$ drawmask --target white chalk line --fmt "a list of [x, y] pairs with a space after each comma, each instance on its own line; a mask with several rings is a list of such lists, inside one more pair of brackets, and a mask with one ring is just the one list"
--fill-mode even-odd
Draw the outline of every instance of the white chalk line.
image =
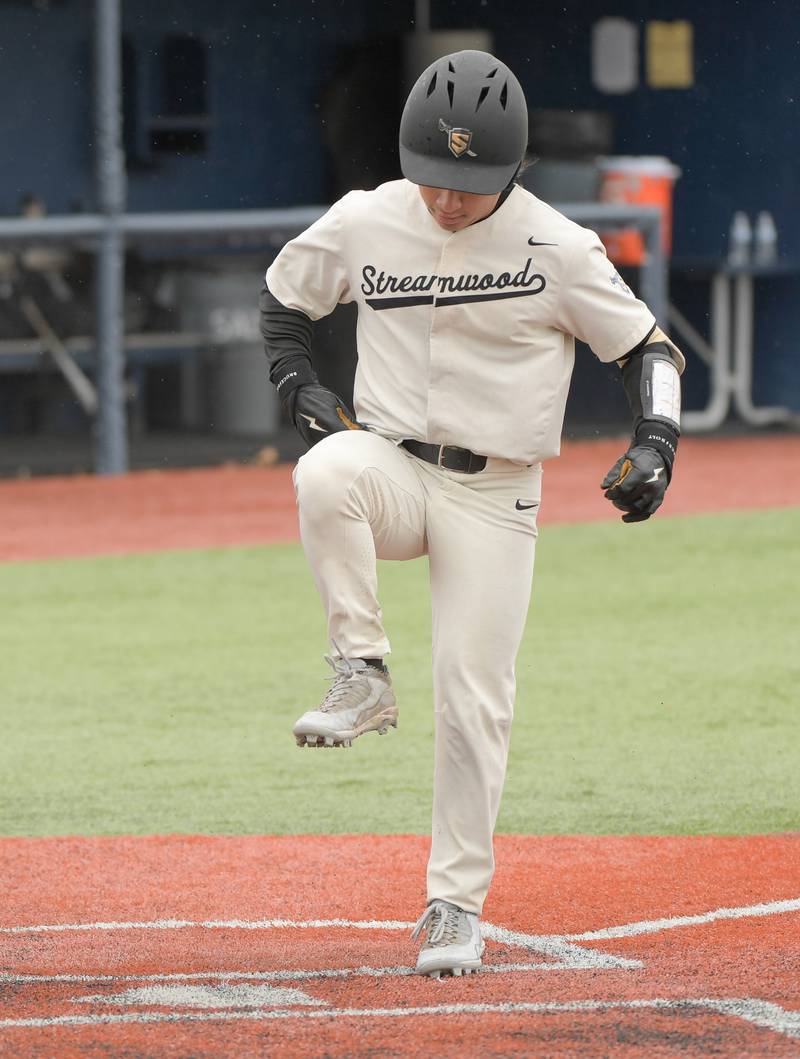
[[[737, 907], [725, 907], [694, 915], [658, 918], [577, 933], [553, 935], [536, 935], [511, 931], [487, 922], [481, 924], [482, 933], [488, 939], [525, 948], [536, 947], [537, 951], [547, 951], [541, 947], [566, 942], [604, 940], [650, 933], [687, 926], [707, 924], [718, 920], [766, 916], [800, 911], [800, 897]], [[0, 927], [0, 934], [49, 933], [73, 931], [114, 930], [228, 929], [264, 930], [269, 929], [325, 929], [334, 927], [367, 930], [411, 930], [415, 923], [396, 920], [353, 920], [336, 918], [301, 921], [286, 919], [240, 920], [209, 920], [199, 921], [172, 919], [55, 924], [38, 924]]]
[[209, 1010], [232, 1009], [258, 1009], [291, 1008], [296, 1006], [331, 1007], [330, 1002], [310, 995], [297, 987], [284, 985], [222, 982], [217, 984], [205, 983], [150, 983], [126, 989], [116, 993], [103, 992], [70, 998], [70, 1003], [97, 1006], [134, 1009], [149, 1008], [200, 1008]]
[[[258, 1020], [297, 1017], [400, 1017], [418, 1014], [436, 1014], [571, 1011], [651, 1007], [704, 1008], [743, 1019], [753, 1024], [792, 1037], [800, 1037], [800, 1013], [755, 998], [670, 1001], [662, 1000], [613, 1002], [579, 1001], [562, 1004], [445, 1005], [432, 1008], [370, 1009], [341, 1009], [299, 1012], [282, 1010], [189, 1014], [138, 1012], [117, 1015], [55, 1016], [49, 1019], [0, 1020], [0, 1027], [62, 1025], [119, 1022], [160, 1022], [245, 1019]], [[643, 966], [640, 961], [623, 960], [597, 951], [583, 949], [573, 942], [629, 937], [678, 927], [707, 924], [719, 920], [783, 914], [800, 910], [800, 898], [732, 908], [722, 908], [700, 914], [643, 921], [569, 935], [532, 935], [482, 923], [483, 935], [498, 942], [545, 953], [555, 959], [545, 964], [484, 965], [484, 971], [499, 973], [512, 970], [573, 969], [589, 966]], [[335, 927], [375, 930], [409, 930], [413, 924], [403, 921], [357, 921], [340, 919], [300, 921], [282, 919], [262, 920], [195, 921], [171, 919], [154, 921], [35, 925], [18, 927], [0, 927], [0, 933], [14, 934], [81, 930], [176, 929], [191, 928], [226, 929], [320, 929]], [[409, 968], [357, 968], [348, 970], [296, 972], [220, 973], [220, 978], [294, 979], [413, 973]], [[12, 976], [0, 973], [0, 981], [114, 981], [171, 980], [208, 977], [204, 972], [185, 976]]]
[[[197, 921], [170, 919], [163, 920], [54, 924], [41, 924], [26, 926], [0, 927], [0, 933], [13, 934], [38, 933], [56, 933], [74, 931], [202, 929], [262, 930], [277, 929], [322, 929], [337, 928], [387, 931], [410, 931], [416, 924], [403, 921], [355, 920], [337, 919], [298, 921], [285, 919]], [[556, 936], [541, 936], [511, 931], [484, 921], [480, 926], [484, 938], [503, 944], [512, 945], [550, 957], [551, 961], [536, 969], [571, 969], [576, 970], [620, 968], [633, 969], [643, 967], [641, 961], [620, 957], [593, 949], [587, 949]]]
[[[0, 984], [78, 984], [144, 982], [225, 981], [278, 981], [344, 979], [360, 977], [414, 977], [417, 973], [413, 967], [407, 965], [382, 967], [360, 966], [355, 968], [263, 971], [254, 972], [238, 971], [216, 971], [157, 974], [16, 974], [0, 972]], [[554, 962], [502, 963], [482, 964], [480, 974], [492, 974], [551, 970], [574, 970], [573, 964], [559, 964]]]
[[594, 949], [587, 949], [574, 944], [560, 936], [549, 936], [535, 935], [509, 930], [484, 921], [481, 925], [482, 936], [486, 939], [500, 944], [509, 945], [528, 951], [550, 956], [559, 969], [610, 969], [614, 968], [635, 969], [643, 967], [642, 961], [617, 956]]
[[[634, 968], [643, 966], [642, 962], [626, 959], [592, 949], [588, 950], [574, 943], [584, 941], [598, 941], [629, 937], [683, 927], [708, 924], [719, 920], [767, 916], [800, 911], [800, 897], [739, 907], [725, 907], [694, 915], [659, 918], [566, 935], [536, 935], [513, 931], [484, 921], [481, 926], [483, 937], [501, 944], [508, 944], [549, 956], [553, 962], [545, 966], [562, 969], [606, 969], [611, 967]], [[354, 920], [337, 918], [300, 921], [284, 919], [242, 920], [211, 920], [197, 921], [173, 919], [56, 924], [40, 924], [0, 927], [0, 933], [13, 934], [106, 930], [235, 929], [257, 930], [276, 929], [319, 929], [338, 928], [368, 930], [411, 930], [415, 924], [406, 921]]]
[[98, 930], [165, 930], [198, 928], [209, 929], [263, 930], [270, 929], [323, 929], [335, 927], [369, 930], [411, 930], [416, 925], [412, 922], [396, 921], [333, 919], [322, 919], [303, 921], [284, 919], [240, 920], [213, 920], [197, 921], [173, 919], [161, 919], [148, 921], [119, 921], [84, 923], [46, 924], [0, 927], [1, 934]]
[[753, 998], [703, 998], [681, 999], [654, 998], [623, 1001], [582, 1000], [559, 1002], [522, 1002], [457, 1004], [377, 1009], [348, 1008], [332, 1009], [284, 1009], [171, 1013], [161, 1012], [134, 1012], [115, 1014], [76, 1015], [0, 1020], [0, 1028], [41, 1028], [58, 1025], [74, 1026], [131, 1023], [174, 1023], [197, 1022], [272, 1021], [292, 1019], [383, 1018], [485, 1014], [511, 1015], [518, 1014], [536, 1015], [620, 1010], [624, 1011], [649, 1010], [675, 1012], [704, 1011], [737, 1018], [759, 1027], [780, 1033], [791, 1038], [800, 1038], [800, 1012], [788, 1010], [776, 1004]]
[[681, 927], [707, 924], [719, 920], [766, 916], [800, 911], [800, 898], [762, 903], [750, 906], [723, 908], [695, 915], [662, 918], [657, 920], [636, 922], [623, 925], [561, 936], [564, 940], [577, 941], [609, 940], [616, 938], [628, 937]]

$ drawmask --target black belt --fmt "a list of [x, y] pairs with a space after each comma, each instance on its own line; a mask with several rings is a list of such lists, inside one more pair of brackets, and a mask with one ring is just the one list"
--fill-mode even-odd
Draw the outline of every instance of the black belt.
[[453, 446], [442, 446], [424, 443], [414, 440], [408, 439], [401, 442], [402, 446], [414, 455], [430, 463], [443, 468], [469, 474], [477, 473], [485, 469], [487, 462], [487, 456], [476, 454], [469, 450]]

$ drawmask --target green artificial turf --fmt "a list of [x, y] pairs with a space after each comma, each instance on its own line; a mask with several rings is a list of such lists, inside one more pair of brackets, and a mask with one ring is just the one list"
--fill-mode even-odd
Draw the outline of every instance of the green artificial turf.
[[[0, 770], [0, 833], [10, 835], [195, 832], [228, 833], [425, 832], [429, 829], [433, 742], [426, 562], [381, 564], [382, 601], [393, 650], [391, 666], [401, 709], [400, 730], [383, 739], [371, 734], [346, 751], [299, 750], [290, 733], [297, 714], [318, 702], [326, 686], [324, 623], [313, 584], [299, 545], [15, 564], [0, 566]], [[797, 563], [800, 509], [664, 520], [628, 527], [615, 523], [547, 528], [540, 536], [533, 603], [518, 667], [518, 701], [500, 830], [528, 833], [738, 833], [795, 830], [800, 826], [800, 742], [798, 738]]]

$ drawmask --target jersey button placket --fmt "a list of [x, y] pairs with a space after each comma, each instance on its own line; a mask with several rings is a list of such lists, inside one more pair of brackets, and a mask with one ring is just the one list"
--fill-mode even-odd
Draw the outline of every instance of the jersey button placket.
[[[443, 437], [442, 418], [442, 407], [450, 397], [448, 383], [453, 377], [453, 351], [448, 338], [450, 328], [440, 323], [442, 310], [437, 306], [436, 298], [440, 292], [438, 283], [434, 289], [434, 303], [431, 310], [431, 322], [429, 334], [429, 389], [427, 415], [428, 440], [437, 444], [452, 443], [453, 438]], [[457, 275], [462, 265], [464, 253], [463, 240], [459, 241], [459, 233], [452, 233], [443, 244], [437, 269], [438, 277]], [[448, 483], [448, 488], [453, 487], [445, 471], [441, 473], [441, 480]]]

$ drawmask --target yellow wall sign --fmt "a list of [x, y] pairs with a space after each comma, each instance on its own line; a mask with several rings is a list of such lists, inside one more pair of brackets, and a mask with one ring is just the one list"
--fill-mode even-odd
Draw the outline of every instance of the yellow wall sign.
[[693, 27], [691, 23], [685, 20], [670, 21], [651, 21], [646, 24], [646, 75], [648, 85], [653, 88], [688, 88], [694, 84]]

